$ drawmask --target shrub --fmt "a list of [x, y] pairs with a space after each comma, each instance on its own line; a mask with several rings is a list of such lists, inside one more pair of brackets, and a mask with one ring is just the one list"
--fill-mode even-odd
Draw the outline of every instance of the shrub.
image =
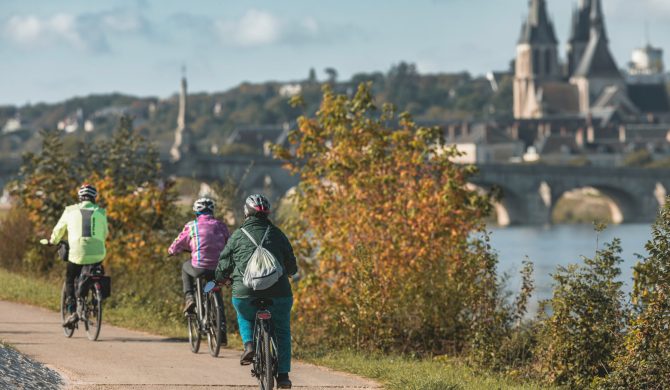
[[537, 370], [551, 384], [567, 385], [571, 388], [587, 388], [596, 377], [604, 377], [611, 369], [611, 363], [615, 352], [621, 340], [625, 324], [626, 312], [623, 302], [622, 283], [615, 280], [620, 274], [619, 264], [622, 262], [620, 241], [615, 239], [610, 243], [606, 244], [604, 249], [598, 251], [593, 259], [583, 258], [583, 265], [571, 265], [567, 267], [559, 267], [553, 278], [555, 282], [552, 299], [542, 304], [552, 312], [542, 315], [540, 319], [538, 339], [538, 346], [536, 350]]
[[506, 285], [501, 282], [498, 287], [499, 291], [493, 294], [499, 301], [486, 313], [487, 321], [478, 321], [473, 324], [470, 357], [470, 361], [481, 367], [495, 370], [514, 371], [518, 376], [527, 375], [528, 365], [533, 356], [533, 350], [536, 344], [536, 326], [532, 321], [524, 321], [524, 317], [527, 312], [527, 305], [534, 289], [533, 274], [533, 263], [525, 260], [521, 272], [521, 290], [518, 296], [509, 304], [509, 294], [501, 289]]
[[0, 267], [13, 271], [19, 271], [23, 269], [24, 264], [23, 260], [29, 247], [30, 238], [33, 233], [33, 227], [30, 221], [25, 217], [26, 211], [15, 206], [4, 216], [0, 220]]
[[473, 167], [457, 165], [451, 161], [457, 154], [454, 148], [441, 148], [442, 135], [438, 128], [419, 127], [406, 115], [397, 116], [388, 104], [378, 113], [372, 99], [369, 85], [361, 84], [353, 98], [334, 94], [326, 85], [322, 104], [315, 118], [300, 117], [298, 129], [289, 135], [296, 148], [290, 150], [276, 148], [277, 156], [284, 159], [301, 179], [296, 195], [297, 217], [287, 223], [287, 230], [295, 246], [303, 276], [296, 290], [296, 338], [299, 343], [355, 346], [362, 349], [432, 352], [457, 351], [463, 349], [474, 321], [487, 321], [486, 311], [497, 303], [496, 258], [474, 233], [484, 230], [483, 218], [490, 212], [490, 198], [468, 189], [465, 184], [475, 171]]
[[646, 243], [646, 249], [649, 255], [635, 266], [633, 299], [634, 307], [634, 315], [628, 329], [623, 347], [617, 355], [613, 365], [613, 373], [600, 382], [598, 387], [606, 389], [665, 389], [670, 388], [670, 324], [670, 202], [666, 202], [652, 229], [652, 239]]

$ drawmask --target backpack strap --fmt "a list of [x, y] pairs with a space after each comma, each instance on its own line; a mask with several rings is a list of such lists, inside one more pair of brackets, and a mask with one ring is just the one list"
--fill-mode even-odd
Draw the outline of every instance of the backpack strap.
[[269, 232], [270, 228], [270, 226], [268, 226], [261, 240], [260, 244], [257, 244], [256, 242], [250, 234], [250, 233], [245, 230], [244, 228], [240, 228], [242, 231], [256, 247], [261, 247], [267, 236]]

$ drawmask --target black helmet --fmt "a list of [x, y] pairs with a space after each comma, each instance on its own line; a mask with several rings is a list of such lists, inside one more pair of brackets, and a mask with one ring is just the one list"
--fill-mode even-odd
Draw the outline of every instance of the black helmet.
[[94, 202], [96, 200], [97, 194], [97, 190], [92, 185], [85, 183], [79, 188], [78, 193], [78, 197], [80, 201], [84, 201], [86, 200]]
[[193, 205], [193, 211], [199, 214], [206, 213], [213, 213], [215, 208], [215, 203], [212, 199], [205, 197], [196, 200]]
[[270, 209], [270, 203], [264, 195], [258, 194], [254, 194], [247, 197], [245, 203], [244, 208], [244, 212], [246, 218], [253, 215], [267, 215], [271, 212]]

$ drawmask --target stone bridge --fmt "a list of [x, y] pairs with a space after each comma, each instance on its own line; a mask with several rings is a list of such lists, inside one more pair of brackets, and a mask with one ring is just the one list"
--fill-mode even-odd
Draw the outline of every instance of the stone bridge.
[[246, 193], [264, 193], [272, 200], [277, 200], [285, 195], [289, 190], [297, 185], [299, 181], [298, 177], [291, 174], [288, 170], [284, 169], [282, 162], [267, 157], [231, 156], [201, 155], [187, 159], [174, 163], [164, 162], [167, 174], [179, 177], [187, 177], [205, 182], [224, 181], [229, 180], [239, 187]]
[[666, 189], [670, 189], [670, 170], [666, 169], [549, 166], [541, 165], [479, 165], [480, 172], [472, 181], [474, 185], [487, 189], [497, 186], [502, 190], [502, 199], [496, 207], [500, 224], [551, 224], [551, 216], [554, 207], [563, 194], [572, 190], [589, 187], [595, 188], [612, 200], [611, 209], [614, 222], [641, 223], [653, 222], [656, 217], [660, 206], [665, 201]]
[[[589, 187], [595, 188], [611, 199], [612, 214], [616, 222], [649, 223], [655, 219], [660, 205], [665, 201], [666, 189], [670, 189], [670, 169], [617, 168], [599, 167], [571, 167], [536, 165], [479, 165], [479, 173], [471, 180], [472, 184], [486, 190], [495, 186], [501, 189], [502, 198], [496, 206], [499, 223], [503, 225], [514, 224], [549, 224], [554, 206], [563, 194], [572, 190]], [[231, 156], [197, 155], [174, 164], [164, 161], [166, 175], [191, 178], [205, 182], [231, 180], [242, 188], [243, 192], [263, 192], [276, 201], [300, 181], [283, 168], [281, 162], [265, 157]], [[0, 160], [0, 186], [4, 186], [10, 178], [18, 172], [19, 160]]]

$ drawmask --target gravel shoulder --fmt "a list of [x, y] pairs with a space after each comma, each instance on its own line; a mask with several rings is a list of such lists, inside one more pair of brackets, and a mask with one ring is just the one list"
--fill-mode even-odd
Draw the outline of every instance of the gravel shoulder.
[[4, 344], [0, 344], [0, 389], [18, 389], [35, 390], [42, 389], [46, 390], [59, 389], [64, 383], [61, 377], [58, 373], [31, 359], [23, 355], [16, 350]]
[[[247, 367], [239, 366], [239, 351], [222, 349], [218, 358], [212, 358], [207, 352], [206, 342], [202, 345], [200, 354], [192, 354], [186, 342], [110, 326], [103, 324], [99, 341], [93, 343], [87, 339], [83, 330], [77, 330], [71, 340], [65, 337], [60, 326], [60, 319], [57, 313], [43, 309], [4, 301], [0, 301], [0, 340], [12, 345], [20, 354], [10, 348], [0, 350], [7, 375], [0, 368], [0, 388], [4, 388], [2, 380], [23, 380], [25, 389], [45, 389], [62, 387], [69, 389], [140, 389], [144, 390], [163, 389], [251, 389], [259, 387]], [[362, 378], [303, 363], [294, 362], [291, 375], [295, 389], [361, 389], [380, 388], [376, 383]], [[48, 383], [44, 386], [30, 387], [25, 383]]]

